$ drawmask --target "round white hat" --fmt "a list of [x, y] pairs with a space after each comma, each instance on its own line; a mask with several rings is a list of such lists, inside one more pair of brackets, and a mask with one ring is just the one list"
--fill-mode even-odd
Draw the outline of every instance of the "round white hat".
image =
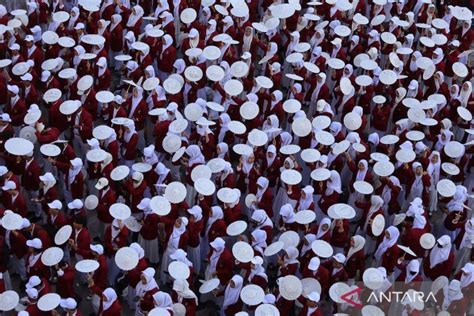
[[284, 247], [284, 242], [282, 241], [276, 241], [269, 245], [264, 251], [264, 255], [267, 257], [273, 256], [274, 255], [281, 251]]
[[242, 118], [246, 120], [251, 120], [255, 118], [259, 113], [259, 105], [253, 102], [248, 101], [244, 103], [243, 103], [240, 108], [239, 111]]
[[191, 177], [192, 181], [195, 181], [199, 179], [205, 179], [209, 180], [211, 178], [212, 174], [212, 172], [210, 168], [206, 165], [199, 165], [195, 167], [194, 167], [192, 171], [191, 172]]
[[134, 163], [132, 166], [132, 170], [137, 172], [144, 173], [148, 172], [152, 169], [152, 165], [151, 164], [142, 162], [137, 162], [139, 163]]
[[4, 229], [12, 231], [15, 230], [21, 229], [23, 221], [23, 217], [18, 214], [13, 212], [7, 212], [1, 219], [1, 225]]
[[436, 238], [430, 233], [424, 233], [420, 238], [420, 244], [423, 249], [429, 250], [433, 248], [436, 242]]
[[452, 163], [446, 162], [445, 162], [441, 164], [441, 167], [444, 172], [450, 175], [458, 175], [460, 172], [460, 170], [458, 166]]
[[21, 138], [10, 138], [5, 142], [4, 147], [7, 152], [13, 155], [17, 156], [21, 156], [30, 154], [34, 149], [34, 145], [31, 141]]
[[221, 56], [221, 52], [219, 48], [215, 46], [209, 45], [211, 46], [207, 46], [203, 49], [203, 53], [202, 54], [207, 60], [212, 61], [219, 59]]
[[239, 262], [246, 263], [250, 262], [251, 260], [254, 256], [254, 251], [252, 247], [246, 242], [242, 241], [238, 241], [233, 245], [232, 250], [233, 255]]
[[466, 66], [460, 62], [456, 62], [452, 65], [452, 69], [453, 71], [458, 77], [463, 78], [467, 76], [468, 74], [468, 70]]
[[99, 264], [96, 260], [84, 259], [86, 260], [82, 260], [76, 263], [75, 268], [78, 271], [84, 273], [88, 273], [93, 272], [99, 268]]
[[115, 262], [118, 267], [122, 270], [127, 271], [134, 269], [137, 265], [139, 261], [139, 258], [137, 253], [133, 248], [129, 247], [122, 247], [116, 252], [115, 257]]
[[42, 34], [42, 38], [43, 42], [49, 45], [53, 45], [57, 43], [59, 38], [58, 34], [56, 32], [52, 31], [47, 31]]
[[186, 119], [182, 118], [178, 118], [173, 121], [170, 124], [168, 128], [169, 132], [177, 134], [179, 134], [185, 131], [188, 126], [188, 122]]
[[279, 287], [279, 292], [281, 296], [288, 300], [295, 300], [301, 295], [303, 291], [303, 287], [300, 279], [293, 275], [287, 275], [287, 276], [280, 278], [278, 283]]
[[255, 310], [255, 316], [279, 316], [280, 314], [279, 310], [278, 309], [275, 305], [264, 303], [266, 304], [260, 304]]
[[389, 161], [377, 161], [379, 162], [375, 163], [373, 170], [379, 176], [383, 177], [387, 177], [391, 175], [395, 170], [395, 168], [393, 164]]
[[448, 179], [442, 179], [436, 184], [436, 188], [439, 194], [444, 197], [453, 197], [456, 191], [456, 186], [454, 182]]
[[315, 137], [316, 135], [316, 139], [320, 144], [328, 146], [333, 144], [335, 140], [334, 136], [330, 133], [326, 131], [317, 131]]
[[366, 305], [362, 307], [362, 311], [361, 312], [362, 316], [378, 316], [385, 315], [385, 313], [379, 307], [372, 305]]
[[62, 249], [58, 247], [50, 247], [43, 252], [41, 256], [41, 261], [44, 265], [49, 267], [53, 266], [57, 264], [63, 259], [64, 255], [64, 253]]
[[467, 108], [460, 106], [458, 107], [457, 108], [457, 112], [460, 117], [465, 121], [471, 122], [469, 121], [471, 121], [473, 117], [471, 113]]
[[221, 67], [217, 65], [210, 65], [206, 70], [206, 77], [210, 80], [216, 82], [221, 81], [225, 76], [225, 72], [222, 67]]
[[155, 89], [159, 84], [159, 79], [155, 77], [152, 77], [148, 78], [144, 81], [142, 86], [145, 91], [151, 91]]
[[213, 195], [216, 190], [216, 188], [214, 182], [209, 179], [204, 178], [200, 178], [192, 181], [194, 181], [194, 187], [196, 191], [200, 194], [204, 196], [209, 196]]
[[110, 206], [109, 211], [110, 215], [114, 218], [120, 220], [124, 220], [131, 216], [131, 211], [130, 207], [125, 204], [121, 203], [115, 203]]
[[193, 66], [189, 66], [185, 69], [184, 74], [186, 79], [192, 82], [197, 82], [202, 79], [203, 75], [202, 69], [196, 66], [192, 65]]
[[416, 157], [416, 153], [412, 150], [408, 149], [401, 149], [399, 150], [398, 150], [395, 156], [398, 161], [404, 163], [408, 163], [414, 161]]
[[260, 304], [263, 300], [265, 296], [265, 292], [264, 291], [260, 286], [253, 284], [248, 284], [242, 288], [240, 295], [241, 298], [244, 303], [250, 306], [254, 306]]
[[373, 186], [368, 182], [364, 181], [355, 181], [353, 185], [354, 189], [358, 192], [365, 195], [372, 194], [374, 190]]
[[387, 32], [383, 32], [380, 36], [381, 40], [387, 44], [392, 45], [390, 44], [395, 44], [396, 40], [397, 41], [396, 37], [393, 33]]
[[249, 70], [249, 67], [245, 62], [241, 61], [237, 61], [232, 64], [230, 69], [231, 71], [232, 76], [236, 78], [240, 78], [244, 77], [248, 74]]
[[341, 282], [337, 282], [332, 285], [329, 290], [329, 295], [332, 300], [337, 303], [345, 303], [345, 302], [341, 297], [348, 293], [351, 289], [346, 283]]
[[71, 115], [77, 111], [81, 106], [81, 102], [76, 100], [65, 100], [60, 106], [60, 112], [65, 115], [67, 116]]
[[240, 94], [243, 90], [243, 84], [239, 81], [235, 79], [230, 79], [232, 80], [228, 80], [224, 85], [224, 89], [227, 94], [231, 96], [236, 96]]
[[234, 152], [235, 152], [240, 155], [247, 156], [251, 155], [253, 152], [253, 148], [250, 146], [246, 144], [235, 144], [233, 147]]
[[196, 11], [192, 8], [186, 8], [181, 12], [180, 17], [181, 22], [186, 23], [184, 24], [189, 24], [196, 20], [197, 16], [197, 15]]
[[248, 141], [251, 145], [256, 146], [261, 146], [265, 145], [268, 141], [268, 135], [264, 132], [258, 129], [253, 129], [249, 132], [248, 137]]
[[231, 204], [231, 203], [235, 203], [238, 199], [239, 198], [238, 194], [234, 189], [228, 188], [225, 187], [218, 190], [217, 195], [218, 198], [221, 202]]
[[166, 135], [162, 142], [163, 149], [167, 152], [171, 154], [175, 153], [181, 146], [182, 142], [181, 138], [177, 135], [173, 134], [170, 134]]
[[311, 178], [315, 181], [324, 181], [329, 179], [331, 174], [331, 171], [325, 168], [317, 168], [311, 172]]
[[281, 146], [279, 152], [285, 155], [292, 155], [298, 153], [301, 149], [302, 148], [298, 145], [292, 144], [288, 144], [288, 145]]
[[87, 75], [80, 78], [77, 84], [78, 90], [80, 90], [85, 91], [92, 87], [93, 81], [93, 77], [89, 75]]
[[385, 219], [382, 214], [378, 214], [373, 220], [371, 226], [372, 234], [375, 236], [380, 236], [383, 231], [385, 227]]
[[54, 12], [52, 17], [53, 21], [57, 22], [58, 23], [62, 23], [68, 21], [70, 17], [69, 13], [64, 11], [56, 11], [58, 12]]
[[444, 151], [448, 157], [453, 158], [458, 158], [462, 156], [464, 154], [465, 150], [464, 145], [461, 143], [457, 141], [451, 141], [445, 145], [444, 150]]
[[361, 127], [362, 123], [362, 119], [361, 118], [357, 113], [353, 112], [348, 112], [344, 117], [344, 126], [349, 130], [353, 131], [357, 130]]
[[273, 81], [267, 77], [265, 76], [259, 76], [255, 78], [256, 82], [257, 83], [259, 87], [266, 89], [271, 89], [273, 86]]
[[312, 223], [316, 219], [316, 215], [314, 211], [310, 210], [301, 210], [295, 214], [295, 220], [298, 224], [305, 225]]
[[166, 188], [165, 187], [165, 192], [164, 196], [170, 203], [177, 204], [181, 203], [186, 197], [186, 187], [180, 182], [175, 181], [168, 184]]
[[313, 163], [319, 160], [321, 156], [320, 152], [316, 149], [311, 148], [307, 148], [307, 149], [302, 150], [300, 154], [302, 160], [308, 163]]
[[168, 271], [171, 277], [176, 280], [187, 280], [190, 275], [190, 270], [188, 266], [184, 262], [178, 261], [172, 261], [168, 266]]
[[120, 181], [124, 179], [130, 174], [130, 170], [128, 166], [124, 165], [120, 165], [120, 166], [115, 167], [111, 172], [110, 176], [113, 181]]
[[356, 214], [355, 209], [351, 206], [347, 204], [343, 203], [338, 203], [331, 205], [328, 209], [328, 216], [333, 219], [350, 219], [354, 218]]
[[55, 244], [59, 246], [64, 244], [68, 240], [72, 233], [72, 226], [70, 225], [66, 225], [62, 227], [56, 232], [54, 239]]
[[190, 103], [185, 107], [184, 112], [184, 114], [186, 118], [190, 121], [194, 122], [201, 118], [204, 112], [201, 106], [196, 103]]
[[92, 194], [88, 196], [87, 197], [84, 202], [84, 205], [87, 210], [93, 210], [97, 207], [98, 203], [98, 198], [96, 195], [92, 195]]
[[86, 155], [87, 160], [91, 162], [100, 162], [104, 161], [107, 156], [107, 152], [102, 149], [98, 148], [97, 149], [93, 149], [88, 151]]
[[228, 225], [226, 231], [229, 236], [237, 236], [243, 233], [247, 228], [247, 222], [240, 220], [238, 220]]
[[201, 294], [205, 294], [210, 292], [217, 288], [220, 284], [220, 282], [218, 278], [214, 278], [206, 281], [200, 286], [199, 291]]
[[245, 133], [246, 131], [246, 126], [242, 123], [239, 121], [232, 121], [228, 123], [229, 132], [230, 131], [237, 135], [241, 135]]
[[387, 135], [385, 135], [380, 138], [380, 142], [383, 144], [388, 145], [396, 144], [399, 140], [399, 137], [397, 135], [393, 135], [389, 134]]
[[64, 68], [66, 69], [62, 69], [58, 74], [59, 77], [63, 79], [70, 79], [74, 77], [77, 73], [77, 71], [73, 68]]
[[360, 86], [365, 87], [372, 85], [373, 81], [373, 80], [370, 76], [366, 75], [359, 75], [361, 76], [357, 76], [355, 80], [356, 84]]
[[332, 256], [333, 254], [333, 249], [329, 243], [323, 240], [318, 240], [312, 241], [311, 247], [314, 253], [318, 256], [322, 258], [328, 258]]
[[171, 206], [170, 201], [168, 201], [165, 197], [161, 196], [154, 196], [150, 201], [150, 208], [152, 211], [154, 213], [161, 216], [165, 216], [169, 214], [171, 210]]
[[13, 310], [18, 304], [20, 299], [18, 294], [16, 291], [12, 290], [8, 290], [0, 294], [0, 311], [4, 311], [5, 312]]
[[337, 70], [343, 69], [345, 67], [345, 63], [341, 59], [335, 58], [331, 58], [327, 61], [327, 65], [331, 68]]
[[364, 271], [363, 275], [363, 279], [364, 285], [368, 288], [372, 290], [376, 290], [380, 288], [383, 284], [384, 279], [382, 273], [376, 268], [369, 268]]
[[287, 99], [283, 104], [283, 108], [286, 113], [291, 113], [289, 114], [295, 113], [301, 109], [301, 102], [295, 99]]
[[36, 130], [34, 127], [30, 126], [25, 126], [20, 130], [19, 135], [20, 138], [27, 140], [33, 143], [34, 145], [37, 141], [36, 132]]
[[225, 160], [221, 158], [213, 158], [207, 162], [207, 166], [210, 168], [213, 173], [217, 173], [222, 171], [224, 168], [225, 164]]
[[392, 70], [384, 70], [379, 74], [379, 78], [382, 83], [386, 85], [391, 85], [395, 83], [397, 81], [398, 77], [396, 73]]
[[167, 93], [173, 94], [177, 94], [182, 89], [183, 85], [181, 82], [174, 78], [167, 78], [163, 83], [163, 87]]
[[58, 44], [63, 47], [66, 48], [71, 48], [75, 46], [76, 44], [75, 40], [72, 38], [67, 36], [63, 36], [58, 39]]
[[284, 244], [284, 249], [286, 249], [289, 247], [297, 247], [300, 241], [300, 239], [299, 234], [294, 231], [285, 231], [284, 233], [280, 235], [279, 240], [280, 242], [281, 240]]
[[304, 117], [295, 118], [292, 124], [292, 130], [295, 135], [300, 137], [304, 137], [310, 134], [312, 129], [312, 125], [310, 120], [308, 118]]
[[302, 176], [300, 172], [296, 170], [290, 169], [283, 171], [280, 176], [281, 180], [286, 184], [290, 185], [294, 185], [299, 184], [302, 180]]
[[44, 312], [48, 312], [53, 310], [54, 309], [59, 306], [59, 302], [61, 301], [61, 296], [58, 295], [60, 294], [54, 293], [47, 293], [39, 298], [37, 305], [39, 310]]

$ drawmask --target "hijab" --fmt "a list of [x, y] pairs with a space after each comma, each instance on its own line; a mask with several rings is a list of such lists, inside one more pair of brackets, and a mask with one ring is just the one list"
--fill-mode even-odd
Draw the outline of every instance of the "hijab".
[[288, 203], [282, 206], [280, 210], [280, 216], [284, 224], [291, 224], [295, 222], [295, 213], [292, 205]]
[[356, 235], [352, 237], [352, 240], [354, 240], [354, 245], [349, 248], [346, 258], [346, 263], [347, 263], [350, 257], [359, 251], [364, 248], [366, 240], [365, 239], [365, 238], [359, 235]]
[[441, 240], [444, 244], [444, 246], [440, 247], [438, 247], [439, 243], [433, 248], [432, 249], [430, 253], [430, 268], [432, 268], [438, 264], [448, 260], [451, 251], [452, 245], [450, 236], [446, 235], [442, 235], [438, 240]]
[[[324, 217], [321, 221], [318, 227], [318, 230], [316, 234], [316, 239], [321, 239], [324, 235], [330, 231], [331, 221], [328, 217]], [[327, 230], [323, 230], [323, 225], [324, 225], [326, 224], [329, 226]]]
[[102, 294], [106, 297], [107, 300], [105, 302], [104, 300], [102, 301], [103, 311], [105, 311], [109, 309], [117, 299], [117, 295], [114, 289], [109, 287], [110, 288], [105, 289]]
[[464, 298], [464, 296], [462, 292], [460, 281], [455, 279], [450, 282], [449, 286], [448, 286], [443, 289], [444, 299], [441, 307], [444, 311], [448, 310], [451, 305], [451, 304]]
[[340, 193], [338, 194], [342, 193], [341, 184], [341, 179], [339, 173], [335, 170], [331, 170], [331, 174], [329, 179], [327, 182], [327, 188], [324, 194], [328, 196], [331, 195], [335, 192]]
[[468, 286], [472, 283], [474, 282], [474, 264], [470, 262], [467, 262], [462, 269], [462, 272], [466, 273], [467, 275], [462, 274], [460, 280], [461, 289], [462, 288], [464, 288]]
[[224, 294], [223, 308], [225, 309], [225, 307], [235, 304], [240, 298], [240, 293], [243, 286], [243, 280], [242, 276], [238, 275], [234, 275], [231, 280], [234, 284], [236, 286], [232, 287], [231, 286], [231, 282], [228, 283], [225, 289]]
[[137, 22], [141, 19], [144, 14], [144, 10], [143, 9], [140, 5], [137, 5], [133, 7], [132, 12], [129, 17], [126, 26], [129, 27], [134, 27]]
[[314, 189], [312, 186], [308, 185], [301, 190], [305, 193], [306, 197], [303, 199], [302, 195], [299, 200], [299, 203], [298, 210], [306, 210], [311, 208], [309, 208], [313, 202], [313, 197]]
[[256, 229], [261, 228], [267, 226], [269, 226], [273, 228], [273, 224], [272, 220], [268, 217], [265, 211], [261, 209], [258, 209], [254, 211], [251, 217], [251, 220], [255, 222], [257, 225]]
[[197, 297], [193, 291], [189, 288], [189, 283], [184, 279], [178, 279], [174, 281], [173, 286], [173, 290], [177, 293], [178, 297], [178, 303], [182, 303], [184, 299], [194, 299], [194, 300], [197, 306], [199, 302]]
[[171, 296], [167, 293], [162, 291], [158, 291], [153, 295], [153, 299], [155, 304], [155, 307], [158, 307], [167, 309], [171, 311], [173, 306], [173, 302]]
[[389, 235], [389, 237], [385, 236], [384, 237], [377, 250], [375, 253], [375, 257], [379, 262], [386, 251], [388, 249], [392, 247], [397, 243], [400, 233], [398, 229], [394, 226], [389, 226], [386, 231], [388, 231]]
[[146, 283], [145, 285], [141, 280], [137, 283], [136, 288], [136, 295], [140, 297], [140, 298], [144, 297], [145, 293], [152, 290], [156, 288], [158, 288], [158, 286], [154, 278], [154, 277], [156, 270], [150, 267], [141, 272], [141, 275], [145, 277]]
[[201, 164], [205, 163], [205, 159], [201, 152], [201, 149], [196, 145], [191, 145], [186, 148], [186, 153], [189, 157], [188, 166], [190, 166], [190, 167], [194, 165]]
[[208, 232], [210, 229], [213, 223], [216, 222], [216, 221], [224, 218], [224, 216], [222, 208], [219, 206], [214, 206], [210, 209], [212, 209], [212, 214], [209, 218], [208, 221], [206, 234], [208, 234]]
[[[419, 273], [420, 271], [420, 264], [418, 260], [414, 259], [415, 260], [411, 260], [406, 267], [406, 271], [405, 282], [407, 284], [411, 282]], [[411, 274], [410, 272], [415, 272], [415, 274]]]

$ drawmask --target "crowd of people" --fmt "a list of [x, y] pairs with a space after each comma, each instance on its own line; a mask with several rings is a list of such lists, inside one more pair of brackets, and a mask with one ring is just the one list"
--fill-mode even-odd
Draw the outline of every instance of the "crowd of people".
[[[318, 1], [216, 0], [29, 0], [24, 9], [0, 7], [0, 311], [6, 315], [89, 315], [297, 315], [301, 316], [344, 315], [472, 315], [474, 308], [474, 222], [472, 211], [474, 128], [472, 11], [460, 0], [447, 1], [417, 0], [324, 0]], [[404, 293], [397, 299], [380, 299], [396, 292]]]

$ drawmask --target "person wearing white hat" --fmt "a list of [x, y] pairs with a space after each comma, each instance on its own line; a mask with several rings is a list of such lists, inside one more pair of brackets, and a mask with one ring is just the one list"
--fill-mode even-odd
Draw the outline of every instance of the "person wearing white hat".
[[65, 199], [68, 203], [75, 199], [82, 199], [84, 194], [84, 177], [82, 172], [83, 170], [83, 161], [79, 158], [75, 158], [69, 161], [69, 167], [67, 173], [65, 176], [64, 184], [65, 188], [64, 189]]
[[160, 258], [159, 253], [159, 243], [158, 236], [160, 232], [159, 223], [160, 218], [157, 213], [152, 212], [150, 205], [150, 199], [146, 198], [141, 200], [139, 204], [137, 205], [137, 209], [143, 212], [143, 216], [140, 222], [142, 225], [139, 232], [138, 238], [138, 242], [144, 250], [145, 256], [151, 264], [158, 264]]
[[50, 203], [48, 203], [49, 212], [48, 213], [47, 222], [48, 226], [52, 228], [52, 233], [54, 234], [62, 227], [69, 224], [69, 220], [66, 216], [62, 210], [63, 206], [63, 205], [59, 200], [55, 200]]
[[20, 91], [18, 85], [7, 85], [7, 88], [9, 97], [9, 101], [5, 107], [4, 112], [10, 115], [11, 123], [14, 127], [15, 131], [19, 131], [20, 126], [23, 124], [23, 119], [26, 114], [27, 110], [27, 106], [26, 106], [24, 98], [20, 95]]
[[135, 292], [136, 302], [136, 315], [142, 315], [144, 311], [148, 311], [150, 304], [150, 299], [152, 295], [158, 291], [158, 285], [155, 280], [155, 276], [156, 270], [150, 267], [141, 272], [140, 277], [140, 282], [137, 284]]
[[[68, 243], [72, 250], [76, 260], [78, 261], [82, 260], [90, 254], [90, 250], [91, 238], [88, 230], [86, 226], [87, 220], [84, 216], [76, 216], [73, 220], [73, 231]], [[85, 285], [87, 277], [84, 273], [80, 273], [80, 284]]]
[[131, 167], [135, 161], [137, 155], [136, 151], [139, 140], [139, 135], [136, 130], [134, 121], [127, 121], [126, 125], [120, 126], [120, 128], [117, 135], [118, 139], [121, 143], [121, 152], [123, 161], [126, 166]]
[[30, 315], [40, 314], [41, 312], [38, 307], [37, 305], [39, 296], [38, 290], [34, 288], [29, 288], [25, 290], [27, 296], [26, 299], [26, 306], [25, 312], [27, 312], [29, 316]]
[[424, 279], [420, 273], [420, 262], [415, 259], [411, 259], [406, 266], [405, 270], [400, 273], [396, 280], [398, 282], [403, 282], [402, 285], [403, 286], [405, 290], [407, 290], [411, 288], [419, 288], [419, 284], [420, 286], [424, 280]]
[[23, 82], [24, 88], [23, 88], [25, 104], [28, 109], [32, 104], [34, 104], [38, 103], [39, 99], [39, 94], [36, 87], [32, 84], [33, 80], [33, 76], [29, 73], [24, 74], [26, 75], [21, 76], [21, 78], [20, 78]]
[[70, 297], [62, 299], [61, 298], [60, 305], [65, 311], [66, 311], [67, 315], [77, 315], [78, 313], [78, 308], [77, 310], [78, 305], [76, 300], [74, 298]]
[[301, 315], [318, 316], [322, 316], [323, 312], [319, 306], [319, 302], [321, 297], [320, 293], [314, 291], [308, 294], [305, 305], [304, 306], [300, 313]]
[[25, 241], [28, 248], [28, 253], [25, 259], [26, 267], [26, 272], [28, 276], [36, 275], [41, 278], [49, 279], [50, 273], [49, 268], [44, 265], [41, 260], [41, 256], [44, 248], [41, 239], [37, 238]]
[[4, 192], [3, 194], [4, 204], [7, 209], [11, 210], [16, 213], [21, 215], [23, 217], [27, 217], [28, 211], [24, 196], [20, 191], [20, 187], [15, 181], [9, 180], [4, 183], [2, 189]]
[[[104, 253], [104, 247], [100, 244], [90, 244], [90, 251], [93, 259], [99, 263], [99, 267], [92, 273], [88, 275], [89, 288], [92, 284], [95, 288], [99, 288], [103, 290], [107, 287], [108, 277], [108, 270], [107, 259]], [[100, 302], [100, 298], [97, 294], [95, 295], [91, 295], [87, 297], [88, 300], [92, 300], [92, 304], [94, 311], [98, 311]]]

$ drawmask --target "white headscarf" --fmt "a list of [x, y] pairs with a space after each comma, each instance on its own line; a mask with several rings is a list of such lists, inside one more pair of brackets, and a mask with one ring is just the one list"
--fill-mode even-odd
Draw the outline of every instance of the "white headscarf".
[[451, 240], [450, 236], [446, 235], [443, 235], [438, 239], [443, 241], [445, 245], [443, 247], [439, 247], [439, 244], [435, 244], [437, 245], [431, 250], [430, 255], [430, 268], [432, 268], [438, 264], [447, 260], [448, 260], [451, 250], [452, 247]]
[[154, 278], [154, 277], [156, 270], [150, 267], [141, 272], [141, 276], [142, 275], [146, 278], [146, 282], [144, 285], [141, 279], [136, 286], [136, 292], [135, 290], [136, 296], [141, 297], [142, 299], [145, 294], [145, 293], [156, 288], [158, 288], [158, 286]]
[[[324, 217], [321, 221], [318, 227], [318, 230], [316, 234], [316, 239], [319, 239], [326, 234], [329, 230], [331, 225], [331, 221], [328, 217]], [[328, 228], [325, 230], [324, 231], [322, 227], [326, 224], [328, 225]]]
[[462, 288], [464, 288], [468, 286], [472, 283], [474, 282], [474, 264], [470, 262], [467, 262], [462, 269], [463, 274], [464, 273], [467, 273], [467, 275], [462, 274], [460, 280], [461, 289]]
[[117, 299], [117, 295], [114, 289], [109, 287], [110, 288], [105, 289], [102, 294], [106, 297], [107, 300], [105, 302], [104, 300], [102, 301], [103, 311], [105, 311], [109, 309]]
[[348, 261], [351, 256], [359, 251], [364, 248], [366, 240], [365, 239], [365, 238], [359, 235], [356, 235], [351, 238], [354, 240], [354, 245], [349, 248], [346, 258], [346, 262], [348, 262]]
[[[420, 264], [418, 260], [414, 259], [410, 261], [406, 267], [406, 272], [405, 283], [409, 283], [419, 274], [420, 268]], [[411, 274], [410, 272], [416, 272], [415, 274]]]
[[173, 286], [173, 290], [177, 293], [178, 297], [178, 302], [181, 304], [184, 299], [194, 299], [197, 306], [198, 303], [198, 299], [194, 292], [189, 288], [189, 283], [184, 279], [178, 279], [174, 281]]
[[134, 27], [135, 25], [144, 14], [144, 10], [143, 9], [140, 5], [137, 5], [133, 7], [133, 10], [128, 19], [126, 27]]
[[201, 152], [201, 149], [196, 145], [191, 145], [186, 148], [186, 153], [189, 157], [188, 165], [191, 166], [195, 165], [196, 164], [201, 164], [205, 163], [205, 159]]
[[442, 310], [447, 311], [450, 306], [453, 302], [461, 300], [464, 297], [462, 292], [461, 287], [460, 281], [456, 280], [452, 280], [449, 285], [443, 289], [444, 297], [444, 299], [442, 305]]
[[341, 184], [341, 179], [339, 173], [335, 170], [331, 170], [331, 174], [329, 179], [327, 182], [327, 188], [325, 192], [326, 195], [330, 195], [334, 193], [334, 192], [341, 193], [342, 193]]
[[389, 239], [385, 236], [383, 240], [380, 244], [376, 252], [375, 253], [375, 258], [379, 261], [381, 260], [382, 256], [386, 251], [386, 250], [390, 248], [396, 244], [400, 234], [399, 230], [395, 227], [391, 226], [387, 228], [387, 230], [389, 234]]
[[234, 275], [231, 280], [235, 285], [235, 287], [231, 287], [231, 285], [230, 280], [225, 289], [224, 295], [223, 308], [225, 309], [226, 307], [236, 303], [239, 299], [240, 297], [240, 293], [243, 286], [243, 278], [239, 275]]
[[258, 187], [256, 195], [257, 201], [261, 201], [262, 198], [269, 185], [269, 180], [265, 177], [262, 176], [257, 179], [257, 183]]

